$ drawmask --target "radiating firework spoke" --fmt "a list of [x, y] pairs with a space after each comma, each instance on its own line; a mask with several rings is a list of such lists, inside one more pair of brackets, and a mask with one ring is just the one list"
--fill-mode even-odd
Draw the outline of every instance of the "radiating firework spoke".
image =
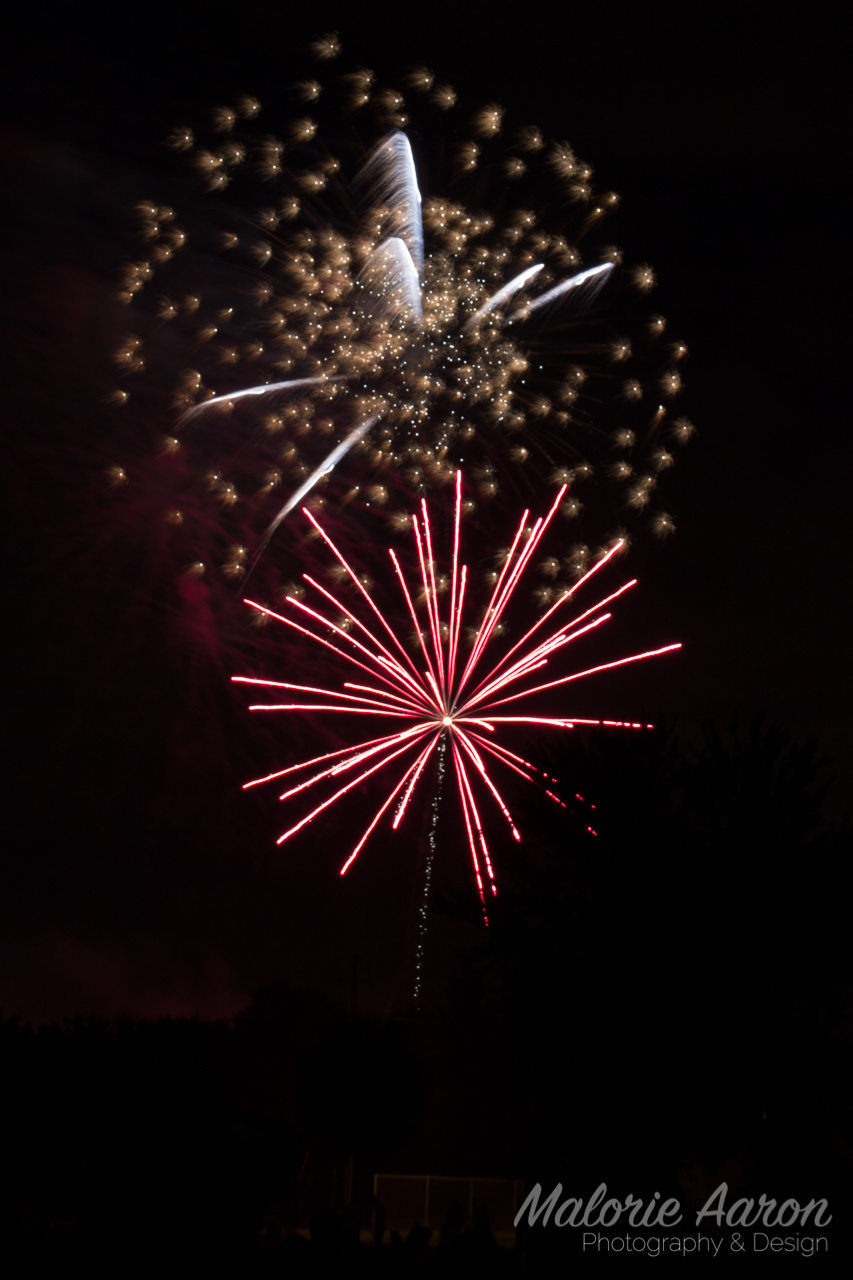
[[[354, 754], [292, 788], [279, 796], [279, 800], [283, 801], [328, 777], [334, 777], [358, 765], [367, 759], [388, 749], [391, 744], [397, 744], [401, 739], [395, 734], [393, 737], [383, 739], [377, 744], [366, 744]], [[420, 735], [420, 728], [407, 736]]]
[[579, 273], [565, 280], [519, 309], [514, 318], [522, 319], [555, 302], [559, 298], [568, 296], [573, 291], [585, 288], [588, 300], [592, 301], [595, 295], [604, 284], [612, 270], [613, 264], [608, 262]]
[[[512, 724], [571, 730], [576, 725], [639, 729], [639, 722], [540, 713], [535, 696], [583, 678], [674, 651], [681, 645], [672, 644], [543, 679], [570, 646], [588, 640], [612, 615], [603, 609], [636, 583], [631, 579], [579, 614], [573, 602], [578, 589], [614, 559], [621, 544], [611, 547], [572, 590], [567, 591], [516, 641], [489, 658], [498, 641], [498, 624], [509, 614], [519, 586], [558, 509], [565, 486], [546, 514], [528, 527], [525, 511], [464, 662], [460, 660], [459, 645], [469, 574], [460, 557], [460, 514], [463, 502], [462, 474], [457, 472], [450, 580], [440, 579], [432, 522], [426, 500], [412, 516], [414, 570], [408, 574], [392, 549], [389, 581], [402, 606], [399, 616], [413, 624], [420, 666], [403, 645], [394, 613], [384, 610], [311, 512], [304, 512], [360, 594], [361, 605], [347, 605], [307, 573], [304, 580], [315, 596], [312, 604], [287, 596], [283, 614], [252, 605], [334, 654], [343, 665], [367, 672], [379, 685], [343, 679], [336, 687], [254, 677], [232, 677], [236, 682], [305, 696], [305, 702], [256, 704], [251, 710], [338, 716], [372, 716], [387, 719], [389, 732], [285, 767], [245, 785], [252, 786], [321, 765], [281, 794], [285, 801], [346, 774], [355, 774], [278, 837], [282, 844], [363, 783], [395, 766], [402, 770], [340, 870], [345, 874], [389, 810], [393, 810], [392, 829], [400, 828], [415, 796], [448, 745], [476, 887], [485, 913], [486, 896], [497, 892], [492, 855], [476, 789], [498, 808], [517, 842], [522, 836], [489, 766], [493, 762], [543, 790], [557, 805], [566, 806], [549, 785], [555, 781], [498, 739]], [[348, 631], [332, 618], [329, 610], [347, 621]], [[521, 702], [518, 712], [506, 706]]]
[[[624, 547], [624, 542], [620, 541], [616, 543], [570, 592], [564, 593], [503, 656], [492, 669], [490, 676], [495, 677], [505, 666], [514, 653], [525, 644], [547, 622], [554, 612], [573, 597], [578, 589], [590, 578], [597, 569], [607, 563], [615, 553]], [[613, 601], [637, 584], [637, 579], [632, 579], [567, 624], [570, 627], [576, 626], [588, 617]], [[487, 676], [475, 692], [486, 682]]]
[[397, 782], [384, 803], [377, 812], [358, 843], [341, 868], [340, 875], [345, 874], [351, 864], [384, 814], [398, 796], [409, 779], [411, 779], [410, 787], [406, 798], [411, 794], [411, 790], [430, 754], [434, 744], [430, 743], [426, 750], [420, 756], [404, 773], [401, 779]]
[[543, 268], [544, 264], [534, 264], [517, 275], [488, 299], [470, 318], [464, 326], [465, 331], [469, 332], [488, 315], [494, 311], [527, 286]]
[[[335, 545], [310, 512], [306, 512], [307, 517], [323, 538], [347, 573], [351, 581], [360, 593], [375, 615], [417, 678], [417, 670], [397, 635], [388, 621], [378, 608], [364, 585]], [[383, 647], [382, 652], [389, 656]]]
[[470, 739], [461, 728], [457, 726], [456, 732], [461, 743], [472, 760], [486, 785], [492, 794], [508, 823], [516, 840], [520, 842], [521, 837], [516, 827], [509, 810], [487, 772], [481, 757]]
[[[380, 768], [389, 763], [408, 749], [411, 744], [407, 734], [407, 739], [402, 746], [386, 754], [384, 758], [333, 794], [319, 805], [310, 813], [278, 838], [277, 844], [283, 843], [328, 807], [376, 772]], [[399, 742], [404, 735], [398, 735], [394, 741]], [[427, 730], [420, 730], [421, 737]]]
[[497, 706], [540, 692], [598, 673], [634, 662], [661, 655], [682, 648], [679, 642], [662, 648], [636, 654], [565, 676], [553, 681], [511, 695], [492, 704]]
[[[241, 682], [281, 688], [299, 692], [323, 694], [328, 695], [329, 691], [321, 687], [299, 685], [282, 682], [243, 678]], [[365, 698], [358, 695], [349, 694], [338, 691], [333, 697], [380, 708], [384, 713], [389, 710], [388, 704], [379, 702], [376, 698]], [[400, 698], [394, 700], [402, 704], [402, 710], [414, 711], [418, 710], [417, 705]], [[382, 695], [388, 697], [394, 697], [394, 695]], [[348, 685], [345, 687], [360, 687]], [[280, 709], [270, 707], [267, 709]], [[377, 691], [381, 695], [381, 691]]]
[[416, 764], [416, 768], [412, 774], [406, 791], [402, 799], [392, 824], [393, 829], [397, 829], [403, 817], [415, 786], [426, 764], [433, 747], [441, 740], [441, 735], [437, 734]]
[[[354, 751], [350, 745], [295, 764], [243, 784], [243, 789], [247, 789], [269, 781], [277, 780], [282, 777], [294, 772], [337, 757], [344, 756]], [[386, 736], [360, 744], [364, 747], [387, 741]], [[234, 681], [242, 679], [235, 676]]]
[[237, 401], [244, 399], [264, 399], [279, 396], [284, 393], [313, 388], [332, 382], [340, 382], [344, 380], [341, 376], [328, 377], [323, 375], [312, 377], [295, 379], [262, 384], [218, 396], [212, 396], [187, 410], [178, 418], [178, 425], [184, 424], [211, 411], [228, 409]]
[[548, 655], [552, 653], [609, 620], [611, 614], [605, 614], [585, 626], [567, 634], [560, 633], [542, 644], [527, 657], [519, 660], [511, 667], [495, 679], [483, 685], [480, 690], [466, 700], [466, 706], [471, 708], [488, 699], [490, 695], [507, 686], [511, 683], [547, 665]]
[[[491, 862], [479, 815], [465, 765], [455, 740], [452, 745], [455, 765], [460, 792], [463, 803], [468, 809], [471, 821], [476, 831], [490, 881], [492, 893], [497, 894]], [[480, 887], [481, 899], [483, 895], [481, 883]]]
[[252, 562], [253, 567], [282, 522], [323, 477], [331, 472], [340, 460], [366, 435], [379, 419], [379, 415], [373, 415], [353, 428], [341, 442], [335, 446], [323, 461], [296, 490], [282, 507], [265, 531]]

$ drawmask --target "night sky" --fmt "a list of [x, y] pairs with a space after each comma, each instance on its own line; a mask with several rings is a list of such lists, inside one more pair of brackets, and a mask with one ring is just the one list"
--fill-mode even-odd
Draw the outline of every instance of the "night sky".
[[[164, 182], [162, 140], [171, 126], [240, 91], [268, 99], [297, 71], [308, 39], [338, 30], [347, 58], [383, 72], [424, 61], [473, 105], [498, 100], [518, 123], [536, 122], [551, 137], [565, 138], [595, 166], [598, 184], [623, 195], [616, 236], [633, 258], [652, 262], [660, 282], [653, 302], [690, 348], [682, 407], [700, 431], [667, 479], [665, 504], [677, 520], [677, 536], [635, 552], [643, 600], [624, 626], [661, 643], [681, 638], [685, 653], [670, 663], [612, 679], [597, 705], [670, 722], [688, 743], [710, 719], [724, 732], [761, 714], [832, 759], [827, 815], [835, 823], [848, 811], [853, 759], [850, 743], [849, 432], [849, 206], [842, 90], [841, 7], [683, 6], [518, 5], [499, 20], [493, 6], [293, 6], [249, 1], [242, 5], [52, 6], [39, 10], [8, 50], [2, 144], [4, 427], [9, 496], [5, 539], [6, 704], [11, 714], [3, 868], [1, 1007], [32, 1021], [58, 1020], [75, 1012], [231, 1016], [261, 985], [281, 979], [347, 999], [357, 955], [359, 1002], [377, 1013], [395, 1008], [407, 988], [416, 888], [404, 846], [368, 849], [355, 876], [339, 880], [337, 851], [307, 842], [282, 852], [272, 844], [281, 822], [273, 801], [241, 795], [238, 784], [267, 761], [268, 746], [216, 670], [168, 654], [165, 628], [148, 619], [128, 547], [105, 545], [84, 495], [112, 421], [107, 410], [115, 278], [126, 249], [127, 209]], [[451, 955], [474, 936], [476, 924], [438, 920], [436, 956]]]

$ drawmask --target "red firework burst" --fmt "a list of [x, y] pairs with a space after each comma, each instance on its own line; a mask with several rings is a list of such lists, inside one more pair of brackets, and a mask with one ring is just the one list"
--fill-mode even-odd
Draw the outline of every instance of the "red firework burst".
[[[543, 776], [533, 765], [496, 739], [505, 726], [527, 724], [569, 729], [578, 724], [632, 728], [653, 727], [631, 722], [523, 713], [524, 700], [594, 674], [681, 648], [676, 643], [542, 681], [543, 670], [575, 640], [601, 626], [611, 617], [606, 607], [636, 584], [632, 579], [579, 614], [564, 618], [577, 593], [623, 546], [619, 541], [570, 589], [566, 591], [497, 661], [489, 661], [491, 647], [515, 592], [566, 492], [562, 487], [547, 514], [528, 528], [528, 510], [522, 517], [467, 657], [459, 652], [469, 579], [468, 566], [460, 563], [460, 519], [462, 508], [462, 472], [457, 473], [451, 570], [447, 580], [437, 572], [427, 501], [411, 519], [419, 571], [417, 602], [424, 606], [429, 624], [423, 629], [416, 613], [416, 599], [393, 549], [389, 553], [406, 612], [415, 627], [417, 660], [407, 651], [396, 628], [310, 510], [303, 510], [364, 602], [358, 614], [308, 574], [304, 581], [322, 598], [317, 607], [288, 595], [288, 614], [280, 614], [252, 601], [245, 602], [332, 653], [376, 682], [371, 684], [346, 680], [336, 689], [244, 676], [231, 677], [234, 681], [308, 695], [303, 701], [253, 705], [251, 711], [303, 712], [371, 716], [395, 723], [395, 730], [292, 765], [244, 784], [247, 788], [318, 766], [322, 767], [280, 795], [282, 801], [350, 772], [354, 776], [286, 830], [277, 840], [280, 845], [363, 782], [396, 764], [394, 783], [340, 870], [345, 874], [384, 815], [397, 802], [391, 826], [398, 829], [429, 760], [444, 741], [449, 748], [476, 882], [484, 909], [487, 893], [497, 894], [493, 866], [475, 792], [484, 787], [503, 814], [516, 841], [521, 839], [512, 815], [486, 765], [494, 760], [534, 784]], [[324, 602], [339, 611], [340, 623], [323, 613]], [[450, 596], [444, 618], [440, 594]], [[546, 787], [546, 792], [558, 805], [563, 802]], [[522, 702], [521, 714], [508, 709]]]

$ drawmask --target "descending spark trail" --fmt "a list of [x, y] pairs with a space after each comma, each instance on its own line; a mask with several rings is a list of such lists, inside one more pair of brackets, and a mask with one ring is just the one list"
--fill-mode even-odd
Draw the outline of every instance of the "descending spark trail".
[[437, 782], [432, 798], [430, 824], [427, 839], [426, 861], [422, 899], [418, 911], [418, 938], [416, 951], [413, 996], [415, 1007], [419, 1004], [423, 980], [423, 962], [428, 919], [428, 909], [432, 875], [436, 850], [436, 836], [445, 771], [445, 760], [447, 740], [445, 735], [441, 735], [438, 748]]
[[[395, 723], [393, 730], [293, 765], [245, 784], [246, 788], [319, 766], [319, 770], [282, 792], [282, 801], [327, 781], [337, 788], [277, 839], [282, 844], [361, 783], [392, 766], [393, 784], [340, 870], [344, 875], [386, 812], [396, 805], [392, 826], [398, 829], [430, 759], [436, 755], [441, 772], [451, 761], [474, 877], [485, 915], [487, 896], [497, 894], [492, 857], [475, 789], [482, 787], [499, 809], [516, 841], [522, 839], [509, 809], [488, 767], [495, 760], [531, 783], [542, 785], [542, 771], [495, 739], [501, 725], [524, 724], [570, 729], [577, 724], [640, 728], [642, 724], [562, 715], [544, 716], [531, 709], [512, 714], [495, 714], [497, 709], [594, 674], [680, 649], [677, 643], [542, 680], [553, 657], [612, 617], [605, 607], [636, 583], [632, 580], [577, 615], [564, 617], [577, 592], [615, 556], [622, 544], [617, 543], [495, 662], [485, 660], [524, 574], [563, 500], [566, 485], [559, 490], [549, 512], [529, 526], [525, 510], [466, 659], [460, 658], [459, 645], [469, 577], [467, 566], [460, 563], [461, 471], [457, 473], [448, 610], [443, 610], [439, 598], [446, 583], [437, 572], [427, 501], [412, 519], [418, 571], [416, 598], [393, 550], [389, 554], [418, 643], [417, 660], [406, 650], [396, 630], [350, 564], [311, 512], [303, 511], [361, 597], [364, 606], [357, 613], [307, 574], [304, 581], [339, 612], [342, 623], [293, 596], [286, 597], [287, 613], [280, 614], [247, 599], [247, 604], [318, 644], [371, 679], [345, 680], [341, 688], [325, 688], [247, 676], [232, 676], [233, 681], [302, 695], [301, 700], [252, 705], [252, 711], [316, 712], [374, 717]], [[416, 613], [416, 599], [425, 609], [427, 624], [423, 629]], [[563, 803], [543, 787], [554, 802]]]

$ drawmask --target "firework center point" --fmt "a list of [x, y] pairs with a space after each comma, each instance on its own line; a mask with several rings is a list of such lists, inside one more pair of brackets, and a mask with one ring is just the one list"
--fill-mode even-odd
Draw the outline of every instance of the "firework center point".
[[446, 727], [450, 727], [453, 723], [451, 715], [445, 715], [442, 719], [441, 724]]

